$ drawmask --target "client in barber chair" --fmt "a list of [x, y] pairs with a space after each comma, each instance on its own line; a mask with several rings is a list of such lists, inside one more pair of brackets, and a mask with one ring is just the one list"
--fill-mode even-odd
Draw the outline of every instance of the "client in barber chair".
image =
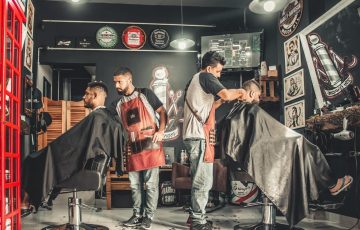
[[121, 172], [121, 158], [122, 138], [121, 127], [111, 114], [108, 109], [104, 106], [108, 91], [107, 86], [102, 81], [94, 81], [89, 83], [87, 88], [83, 97], [84, 107], [90, 109], [91, 113], [72, 128], [60, 136], [43, 149], [37, 152], [32, 153], [24, 160], [22, 172], [22, 188], [24, 192], [24, 196], [22, 204], [22, 216], [25, 216], [37, 210], [42, 203], [47, 205], [53, 201], [61, 190], [55, 186], [84, 168], [87, 160], [94, 157], [101, 152], [115, 157], [117, 161], [117, 170]]
[[235, 104], [223, 122], [221, 138], [222, 155], [230, 158], [236, 166], [247, 172], [254, 180], [257, 185], [265, 195], [285, 216], [290, 226], [294, 226], [308, 214], [308, 203], [309, 201], [318, 199], [319, 191], [326, 187], [332, 195], [336, 195], [345, 190], [351, 185], [353, 178], [347, 175], [341, 178], [334, 176], [324, 156], [319, 149], [300, 134], [285, 126], [273, 118], [258, 106], [261, 90], [260, 85], [254, 80], [244, 82], [243, 87], [246, 91], [248, 95], [246, 102], [239, 102]]

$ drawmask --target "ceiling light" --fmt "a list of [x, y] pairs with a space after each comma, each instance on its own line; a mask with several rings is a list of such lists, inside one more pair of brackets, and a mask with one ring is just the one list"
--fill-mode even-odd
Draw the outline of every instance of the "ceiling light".
[[182, 37], [182, 38], [177, 39], [171, 42], [170, 45], [172, 47], [177, 49], [184, 50], [189, 48], [193, 46], [194, 46], [195, 42], [193, 40], [186, 38]]
[[267, 14], [279, 11], [283, 9], [289, 1], [290, 0], [252, 0], [252, 1], [249, 6], [249, 9], [253, 12], [257, 14]]
[[176, 49], [184, 50], [189, 48], [195, 45], [195, 42], [192, 40], [184, 37], [183, 32], [183, 7], [182, 0], [181, 1], [181, 37], [177, 39], [170, 42], [170, 46]]
[[263, 8], [264, 6], [264, 10], [268, 12], [272, 12], [275, 8], [275, 2], [270, 0], [271, 1], [267, 1], [265, 2]]
[[80, 2], [80, 0], [70, 0], [75, 3], [76, 3]]

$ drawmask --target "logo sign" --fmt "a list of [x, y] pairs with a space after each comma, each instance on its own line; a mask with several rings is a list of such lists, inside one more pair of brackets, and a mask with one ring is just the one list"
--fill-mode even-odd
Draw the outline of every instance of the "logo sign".
[[111, 48], [115, 46], [118, 42], [118, 36], [116, 32], [112, 27], [106, 26], [99, 29], [96, 34], [96, 40], [101, 47], [106, 48]]
[[161, 65], [154, 68], [152, 72], [152, 81], [150, 82], [150, 86], [153, 91], [162, 103], [167, 112], [168, 120], [165, 130], [163, 141], [169, 141], [177, 139], [181, 133], [180, 126], [183, 121], [183, 100], [180, 99], [184, 97], [184, 91], [180, 89], [176, 89], [174, 86], [169, 83], [170, 75], [168, 70], [166, 66]]
[[77, 46], [80, 48], [88, 48], [92, 47], [93, 43], [91, 39], [89, 38], [83, 37], [85, 38], [80, 38], [78, 41]]
[[146, 35], [145, 33], [140, 27], [136, 26], [129, 26], [123, 31], [122, 36], [122, 41], [125, 46], [130, 49], [139, 49], [143, 47], [146, 41]]
[[150, 36], [150, 42], [153, 47], [157, 49], [164, 49], [168, 47], [170, 40], [170, 39], [169, 35], [167, 31], [163, 29], [156, 29], [154, 30], [153, 30]]
[[64, 48], [70, 48], [74, 47], [74, 39], [70, 38], [56, 38], [56, 42], [55, 46], [57, 47]]
[[280, 15], [279, 22], [279, 30], [282, 36], [287, 37], [291, 35], [297, 29], [298, 25], [299, 25], [303, 10], [303, 0], [291, 0], [284, 8], [281, 13]]

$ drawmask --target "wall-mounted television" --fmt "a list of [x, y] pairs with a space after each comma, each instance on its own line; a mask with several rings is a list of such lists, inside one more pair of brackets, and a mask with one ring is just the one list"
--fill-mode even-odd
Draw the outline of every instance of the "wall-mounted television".
[[253, 33], [225, 34], [221, 35], [203, 36], [201, 38], [201, 55], [203, 56], [206, 52], [211, 51], [216, 51], [226, 58], [226, 64], [223, 68], [254, 68], [260, 66], [262, 36], [262, 32], [255, 32]]

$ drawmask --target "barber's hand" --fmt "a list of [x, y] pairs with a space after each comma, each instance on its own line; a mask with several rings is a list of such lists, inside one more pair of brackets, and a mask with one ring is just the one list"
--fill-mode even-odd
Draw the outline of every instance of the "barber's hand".
[[242, 95], [236, 100], [243, 101], [247, 101], [249, 98], [246, 90], [242, 89], [239, 89], [239, 91]]
[[158, 142], [162, 141], [164, 137], [164, 131], [159, 131], [154, 133], [152, 141], [155, 143]]

